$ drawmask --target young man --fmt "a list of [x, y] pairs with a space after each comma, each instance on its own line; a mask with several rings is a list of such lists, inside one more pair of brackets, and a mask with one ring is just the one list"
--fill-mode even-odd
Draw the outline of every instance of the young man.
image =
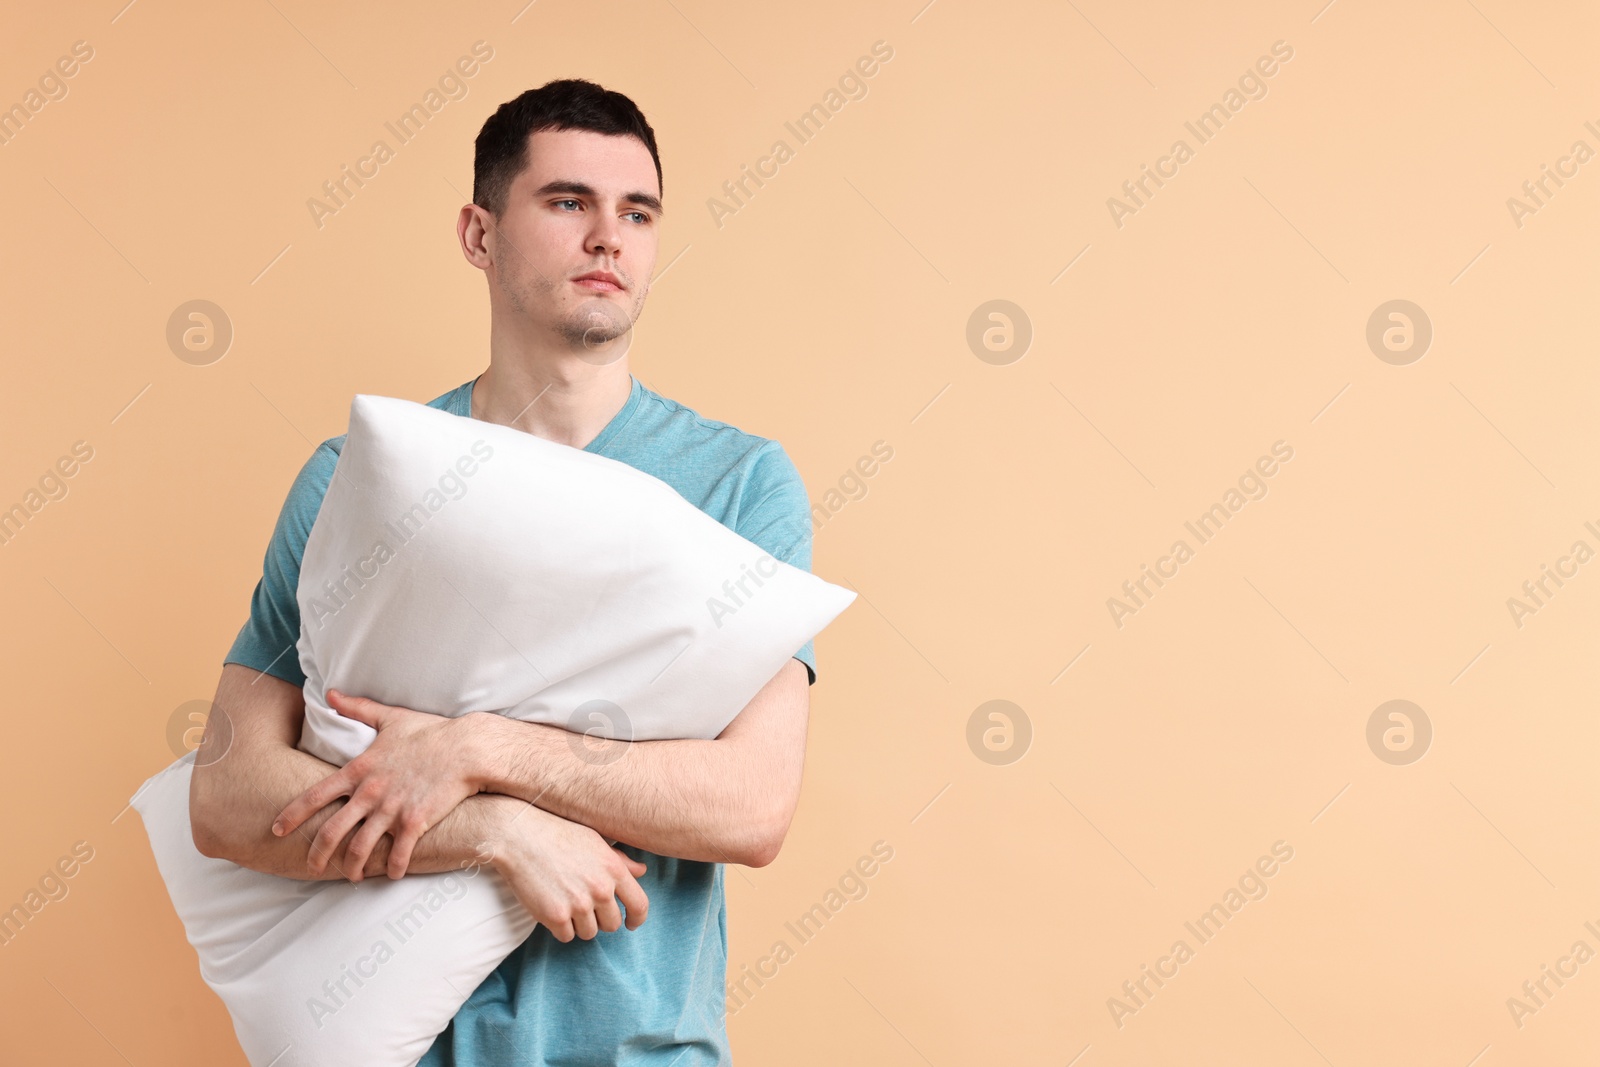
[[[324, 441], [301, 470], [278, 518], [248, 619], [227, 655], [205, 744], [231, 726], [223, 758], [196, 762], [190, 806], [198, 849], [254, 869], [306, 880], [448, 871], [488, 855], [541, 925], [469, 998], [420, 1064], [424, 1067], [506, 1064], [700, 1065], [730, 1062], [723, 1009], [727, 951], [723, 862], [763, 866], [778, 853], [798, 799], [814, 662], [812, 641], [803, 646], [717, 739], [607, 743], [598, 756], [567, 731], [479, 713], [452, 719], [341, 694], [335, 707], [378, 728], [372, 748], [341, 770], [297, 749], [303, 707], [296, 588], [303, 549], [345, 437]], [[563, 80], [527, 92], [497, 109], [476, 138], [474, 203], [462, 207], [456, 228], [465, 256], [488, 280], [491, 314], [489, 369], [429, 404], [626, 462], [669, 483], [693, 504], [780, 559], [809, 570], [812, 526], [804, 484], [780, 444], [709, 419], [644, 387], [628, 370], [627, 349], [657, 261], [663, 181], [653, 131], [629, 98], [585, 81]]]

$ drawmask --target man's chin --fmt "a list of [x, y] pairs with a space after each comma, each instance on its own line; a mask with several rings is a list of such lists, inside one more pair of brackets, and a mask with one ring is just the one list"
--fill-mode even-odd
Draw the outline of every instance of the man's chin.
[[575, 332], [579, 343], [579, 356], [587, 362], [599, 366], [609, 365], [626, 355], [632, 344], [634, 333], [631, 323], [618, 323], [605, 316], [601, 322], [591, 318]]

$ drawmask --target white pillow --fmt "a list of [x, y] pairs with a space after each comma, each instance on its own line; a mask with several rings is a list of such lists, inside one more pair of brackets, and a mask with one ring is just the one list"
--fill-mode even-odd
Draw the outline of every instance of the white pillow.
[[[856, 595], [779, 560], [702, 512], [664, 482], [623, 463], [513, 429], [394, 398], [358, 394], [352, 402], [348, 436], [305, 548], [297, 592], [306, 714], [299, 748], [340, 766], [368, 747], [375, 731], [328, 709], [326, 688], [451, 717], [479, 710], [630, 740], [716, 737], [796, 651], [841, 613]], [[201, 855], [193, 845], [187, 801], [194, 752], [146, 781], [131, 802], [145, 822], [157, 863], [207, 982], [225, 1002], [252, 1067], [362, 1063], [371, 1067], [412, 1067], [478, 984], [533, 931], [532, 919], [493, 867], [354, 883], [281, 878]]]

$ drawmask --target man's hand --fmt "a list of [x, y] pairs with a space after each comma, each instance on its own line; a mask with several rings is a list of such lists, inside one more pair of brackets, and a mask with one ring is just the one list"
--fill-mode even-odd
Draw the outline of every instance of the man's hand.
[[345, 837], [355, 831], [346, 851], [352, 883], [361, 880], [369, 855], [387, 831], [393, 839], [387, 866], [387, 875], [394, 880], [404, 876], [417, 840], [464, 799], [479, 792], [457, 719], [378, 703], [329, 689], [327, 695], [330, 706], [340, 714], [376, 728], [378, 736], [363, 753], [295, 798], [281, 811], [271, 829], [278, 837], [293, 832], [304, 820], [342, 796], [351, 799], [324, 824], [312, 844], [308, 858], [311, 869], [320, 873]]
[[493, 802], [498, 826], [492, 862], [498, 872], [504, 877], [535, 921], [545, 926], [559, 941], [570, 942], [575, 936], [589, 941], [601, 930], [616, 931], [625, 922], [616, 902], [619, 897], [626, 908], [626, 927], [634, 930], [647, 919], [648, 899], [635, 878], [646, 873], [647, 867], [608, 844], [594, 831], [510, 796], [486, 793], [478, 799]]

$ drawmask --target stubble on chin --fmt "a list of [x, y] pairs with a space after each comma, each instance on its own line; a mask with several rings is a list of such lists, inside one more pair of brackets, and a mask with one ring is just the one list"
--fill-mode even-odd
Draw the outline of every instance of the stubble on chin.
[[[596, 349], [626, 335], [632, 330], [644, 303], [644, 293], [630, 308], [603, 298], [594, 298], [559, 315], [554, 327], [557, 334], [574, 350], [600, 356]], [[565, 287], [563, 282], [525, 271], [515, 276], [502, 276], [500, 287], [509, 307], [518, 314], [527, 315], [530, 307], [558, 305]]]
[[575, 347], [594, 348], [622, 337], [632, 331], [644, 303], [644, 294], [640, 294], [639, 299], [628, 306], [603, 298], [588, 299], [563, 320], [560, 333]]
[[563, 338], [576, 349], [593, 349], [619, 338], [631, 331], [633, 324], [626, 311], [615, 305], [600, 307], [590, 305], [577, 309], [562, 320], [559, 329]]

